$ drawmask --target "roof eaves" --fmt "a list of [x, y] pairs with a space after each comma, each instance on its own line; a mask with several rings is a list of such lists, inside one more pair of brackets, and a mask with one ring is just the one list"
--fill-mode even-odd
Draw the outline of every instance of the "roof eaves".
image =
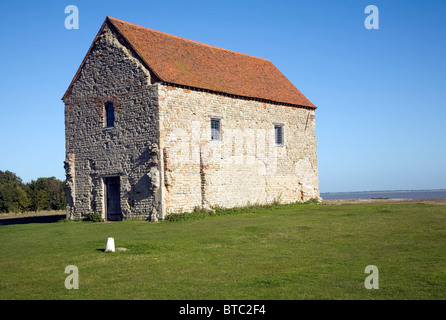
[[250, 100], [262, 102], [271, 104], [280, 105], [291, 107], [301, 108], [303, 109], [314, 110], [318, 108], [315, 105], [311, 103], [311, 106], [277, 101], [268, 99], [260, 98], [249, 96], [237, 95], [219, 91], [212, 90], [204, 88], [194, 87], [189, 86], [175, 83], [172, 82], [160, 81], [160, 84], [170, 86], [198, 91], [207, 92], [220, 95], [241, 99], [246, 100]]

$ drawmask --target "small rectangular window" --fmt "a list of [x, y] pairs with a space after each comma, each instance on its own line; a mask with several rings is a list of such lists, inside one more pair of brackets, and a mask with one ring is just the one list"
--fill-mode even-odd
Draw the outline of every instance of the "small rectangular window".
[[114, 127], [115, 118], [114, 111], [114, 107], [112, 103], [110, 102], [105, 105], [105, 111], [106, 115], [105, 122], [107, 128], [111, 128]]
[[283, 126], [281, 125], [276, 125], [274, 126], [275, 136], [275, 144], [278, 146], [282, 146], [283, 144]]
[[221, 132], [220, 123], [220, 119], [211, 119], [211, 140], [220, 141], [221, 141]]

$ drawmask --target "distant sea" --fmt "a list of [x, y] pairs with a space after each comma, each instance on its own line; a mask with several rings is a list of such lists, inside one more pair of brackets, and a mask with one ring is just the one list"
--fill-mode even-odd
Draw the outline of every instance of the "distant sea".
[[434, 190], [406, 190], [372, 191], [348, 192], [335, 192], [321, 193], [320, 195], [323, 200], [348, 199], [367, 199], [378, 198], [401, 199], [435, 199], [446, 198], [446, 189], [436, 189]]

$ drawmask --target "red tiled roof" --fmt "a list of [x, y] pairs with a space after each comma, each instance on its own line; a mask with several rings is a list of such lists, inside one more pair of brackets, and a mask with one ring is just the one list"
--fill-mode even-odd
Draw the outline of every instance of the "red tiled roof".
[[186, 39], [143, 27], [107, 16], [106, 22], [109, 21], [123, 37], [149, 68], [161, 81], [177, 85], [198, 88], [233, 95], [307, 107], [316, 108], [269, 60], [240, 53]]

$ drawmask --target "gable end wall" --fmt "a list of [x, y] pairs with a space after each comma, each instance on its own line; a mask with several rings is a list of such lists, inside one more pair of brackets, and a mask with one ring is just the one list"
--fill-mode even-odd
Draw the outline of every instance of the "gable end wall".
[[[105, 219], [104, 178], [111, 176], [120, 176], [120, 201], [123, 218], [139, 217], [157, 220], [161, 201], [159, 197], [159, 138], [157, 104], [157, 89], [151, 83], [150, 73], [124, 44], [123, 40], [106, 24], [102, 32], [97, 38], [83, 64], [79, 74], [65, 99], [66, 155], [65, 165], [67, 177], [67, 217], [71, 219], [83, 217], [86, 213], [99, 212]], [[109, 101], [113, 102], [115, 109], [115, 126], [111, 128], [104, 128], [104, 104]]]

